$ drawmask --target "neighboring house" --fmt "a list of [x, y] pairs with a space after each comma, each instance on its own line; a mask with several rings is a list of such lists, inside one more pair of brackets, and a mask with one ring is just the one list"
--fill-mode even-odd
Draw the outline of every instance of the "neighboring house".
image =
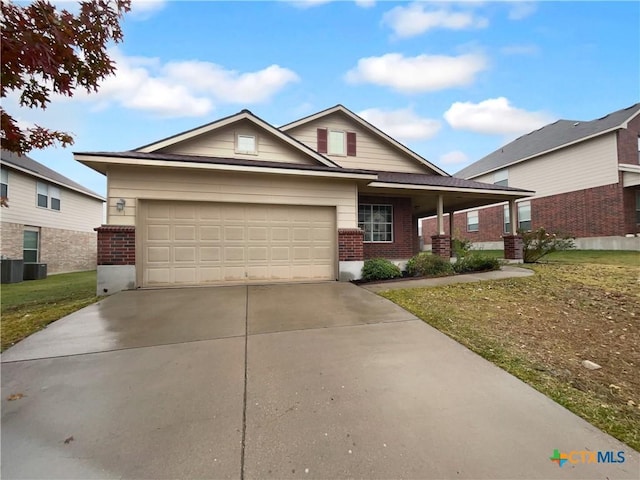
[[[640, 238], [629, 238], [640, 232], [640, 103], [591, 121], [559, 120], [519, 138], [456, 173], [456, 177], [499, 185], [516, 185], [536, 192], [535, 196], [517, 201], [518, 227], [525, 230], [543, 227], [549, 231], [575, 235], [578, 248], [605, 249], [640, 249]], [[507, 204], [458, 212], [454, 217], [453, 235], [473, 240], [477, 245], [491, 248], [511, 226], [509, 211]], [[436, 218], [429, 218], [422, 221], [422, 229], [426, 236], [425, 243], [430, 243], [428, 235], [435, 230]]]
[[8, 198], [8, 207], [1, 207], [0, 252], [3, 258], [22, 259], [26, 263], [47, 263], [47, 274], [96, 269], [96, 233], [93, 229], [102, 222], [104, 198], [26, 156], [20, 156], [3, 150], [1, 154], [1, 196]]
[[[98, 229], [98, 293], [104, 294], [127, 288], [161, 286], [358, 279], [365, 258], [384, 257], [401, 263], [419, 251], [418, 218], [442, 211], [442, 207], [462, 209], [522, 198], [534, 192], [454, 178], [340, 105], [278, 128], [245, 111], [130, 151], [75, 153], [75, 159], [108, 176], [107, 224]], [[449, 241], [443, 242], [440, 254], [449, 256]]]

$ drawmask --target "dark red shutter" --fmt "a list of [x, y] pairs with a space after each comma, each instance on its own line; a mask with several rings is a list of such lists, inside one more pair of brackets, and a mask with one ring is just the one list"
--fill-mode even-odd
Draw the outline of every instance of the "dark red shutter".
[[319, 128], [317, 130], [317, 149], [318, 153], [327, 153], [327, 142], [328, 134], [327, 129], [323, 129]]
[[347, 132], [347, 155], [350, 156], [356, 156], [356, 133], [354, 132]]

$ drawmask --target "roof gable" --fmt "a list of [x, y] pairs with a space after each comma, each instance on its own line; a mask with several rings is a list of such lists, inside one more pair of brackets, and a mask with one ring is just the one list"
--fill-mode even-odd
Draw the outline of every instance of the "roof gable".
[[104, 201], [103, 197], [81, 185], [25, 155], [21, 155], [5, 150], [1, 150], [1, 164], [11, 167], [26, 174], [49, 182], [94, 198], [99, 200]]
[[486, 173], [545, 154], [558, 149], [567, 147], [622, 128], [626, 128], [628, 123], [640, 113], [640, 102], [624, 109], [616, 111], [598, 119], [590, 121], [560, 120], [524, 135], [457, 172], [454, 176], [462, 178], [473, 178]]
[[356, 125], [394, 150], [400, 152], [404, 157], [409, 159], [424, 168], [426, 173], [433, 173], [445, 176], [450, 176], [445, 172], [421, 156], [351, 111], [342, 105], [338, 105], [282, 126], [279, 129], [284, 132], [291, 132], [304, 126], [317, 122], [322, 119], [333, 116], [337, 114], [345, 116], [348, 120]]
[[245, 109], [238, 113], [218, 120], [135, 149], [136, 152], [151, 153], [155, 152], [182, 153], [177, 145], [189, 143], [192, 145], [200, 139], [205, 140], [212, 137], [214, 133], [235, 125], [244, 125], [256, 132], [262, 132], [267, 136], [274, 139], [287, 148], [301, 154], [308, 162], [300, 162], [325, 165], [331, 167], [339, 167], [335, 163], [283, 132], [256, 116], [250, 111]]

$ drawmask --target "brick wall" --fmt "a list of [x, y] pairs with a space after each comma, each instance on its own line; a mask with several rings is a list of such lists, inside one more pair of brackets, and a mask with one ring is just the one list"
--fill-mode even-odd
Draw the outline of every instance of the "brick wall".
[[359, 261], [363, 260], [363, 238], [364, 232], [360, 229], [339, 229], [338, 232], [339, 256], [339, 261]]
[[98, 256], [97, 261], [98, 265], [135, 265], [135, 226], [130, 226], [104, 225], [95, 229], [98, 233]]
[[636, 218], [636, 192], [640, 191], [640, 187], [630, 188], [624, 188], [623, 194], [624, 204], [624, 229], [625, 233], [633, 233], [637, 234], [640, 233], [640, 224], [637, 223]]
[[412, 208], [411, 199], [406, 198], [386, 197], [379, 197], [359, 196], [359, 204], [381, 204], [393, 206], [393, 242], [387, 243], [369, 243], [365, 242], [363, 246], [364, 259], [377, 258], [379, 257], [391, 259], [403, 259], [412, 257], [418, 251], [416, 245], [417, 225], [412, 214]]
[[89, 270], [96, 270], [96, 241], [97, 237], [95, 232], [83, 232], [42, 227], [40, 230], [40, 262], [47, 264], [47, 274]]
[[[533, 229], [541, 226], [550, 231], [557, 232], [579, 237], [619, 236], [634, 232], [635, 226], [630, 232], [631, 224], [635, 217], [635, 198], [631, 198], [632, 194], [625, 193], [623, 198], [623, 189], [619, 183], [556, 195], [531, 200], [531, 219]], [[466, 212], [454, 215], [454, 235], [469, 239], [473, 242], [500, 241], [503, 234], [503, 205], [479, 210], [479, 232], [466, 232]], [[430, 236], [436, 234], [436, 218], [423, 219], [422, 229], [425, 243], [431, 243]], [[448, 234], [448, 222], [445, 222], [445, 229]]]
[[21, 224], [5, 222], [1, 222], [0, 231], [0, 254], [11, 259], [23, 259], [23, 232], [24, 226]]
[[[96, 249], [96, 232], [84, 232], [44, 227], [40, 227], [39, 262], [47, 264], [47, 273], [49, 274], [88, 270], [95, 270], [97, 254]], [[14, 223], [2, 222], [1, 233], [1, 254], [13, 259], [23, 259], [23, 249], [24, 225]]]
[[621, 163], [638, 165], [640, 163], [638, 151], [638, 138], [640, 135], [640, 115], [628, 123], [627, 129], [621, 129], [617, 131], [618, 162]]

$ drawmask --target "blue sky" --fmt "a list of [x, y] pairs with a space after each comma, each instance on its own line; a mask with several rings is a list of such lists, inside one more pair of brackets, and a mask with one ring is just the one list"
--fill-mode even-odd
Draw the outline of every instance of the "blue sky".
[[[56, 98], [47, 111], [15, 110], [15, 98], [2, 99], [6, 108], [26, 124], [36, 123], [74, 133], [76, 142], [72, 147], [30, 151], [30, 156], [104, 196], [106, 189], [106, 178], [72, 160], [73, 151], [118, 151], [132, 149], [247, 108], [260, 117], [277, 126], [340, 103], [359, 114], [451, 174], [520, 135], [559, 119], [591, 120], [640, 101], [640, 2], [462, 2], [312, 1], [301, 2], [135, 1], [133, 10], [123, 21], [125, 40], [111, 51], [118, 64], [117, 74], [105, 81], [98, 95], [77, 94], [73, 99]], [[74, 8], [71, 2], [54, 2], [64, 8]]]

